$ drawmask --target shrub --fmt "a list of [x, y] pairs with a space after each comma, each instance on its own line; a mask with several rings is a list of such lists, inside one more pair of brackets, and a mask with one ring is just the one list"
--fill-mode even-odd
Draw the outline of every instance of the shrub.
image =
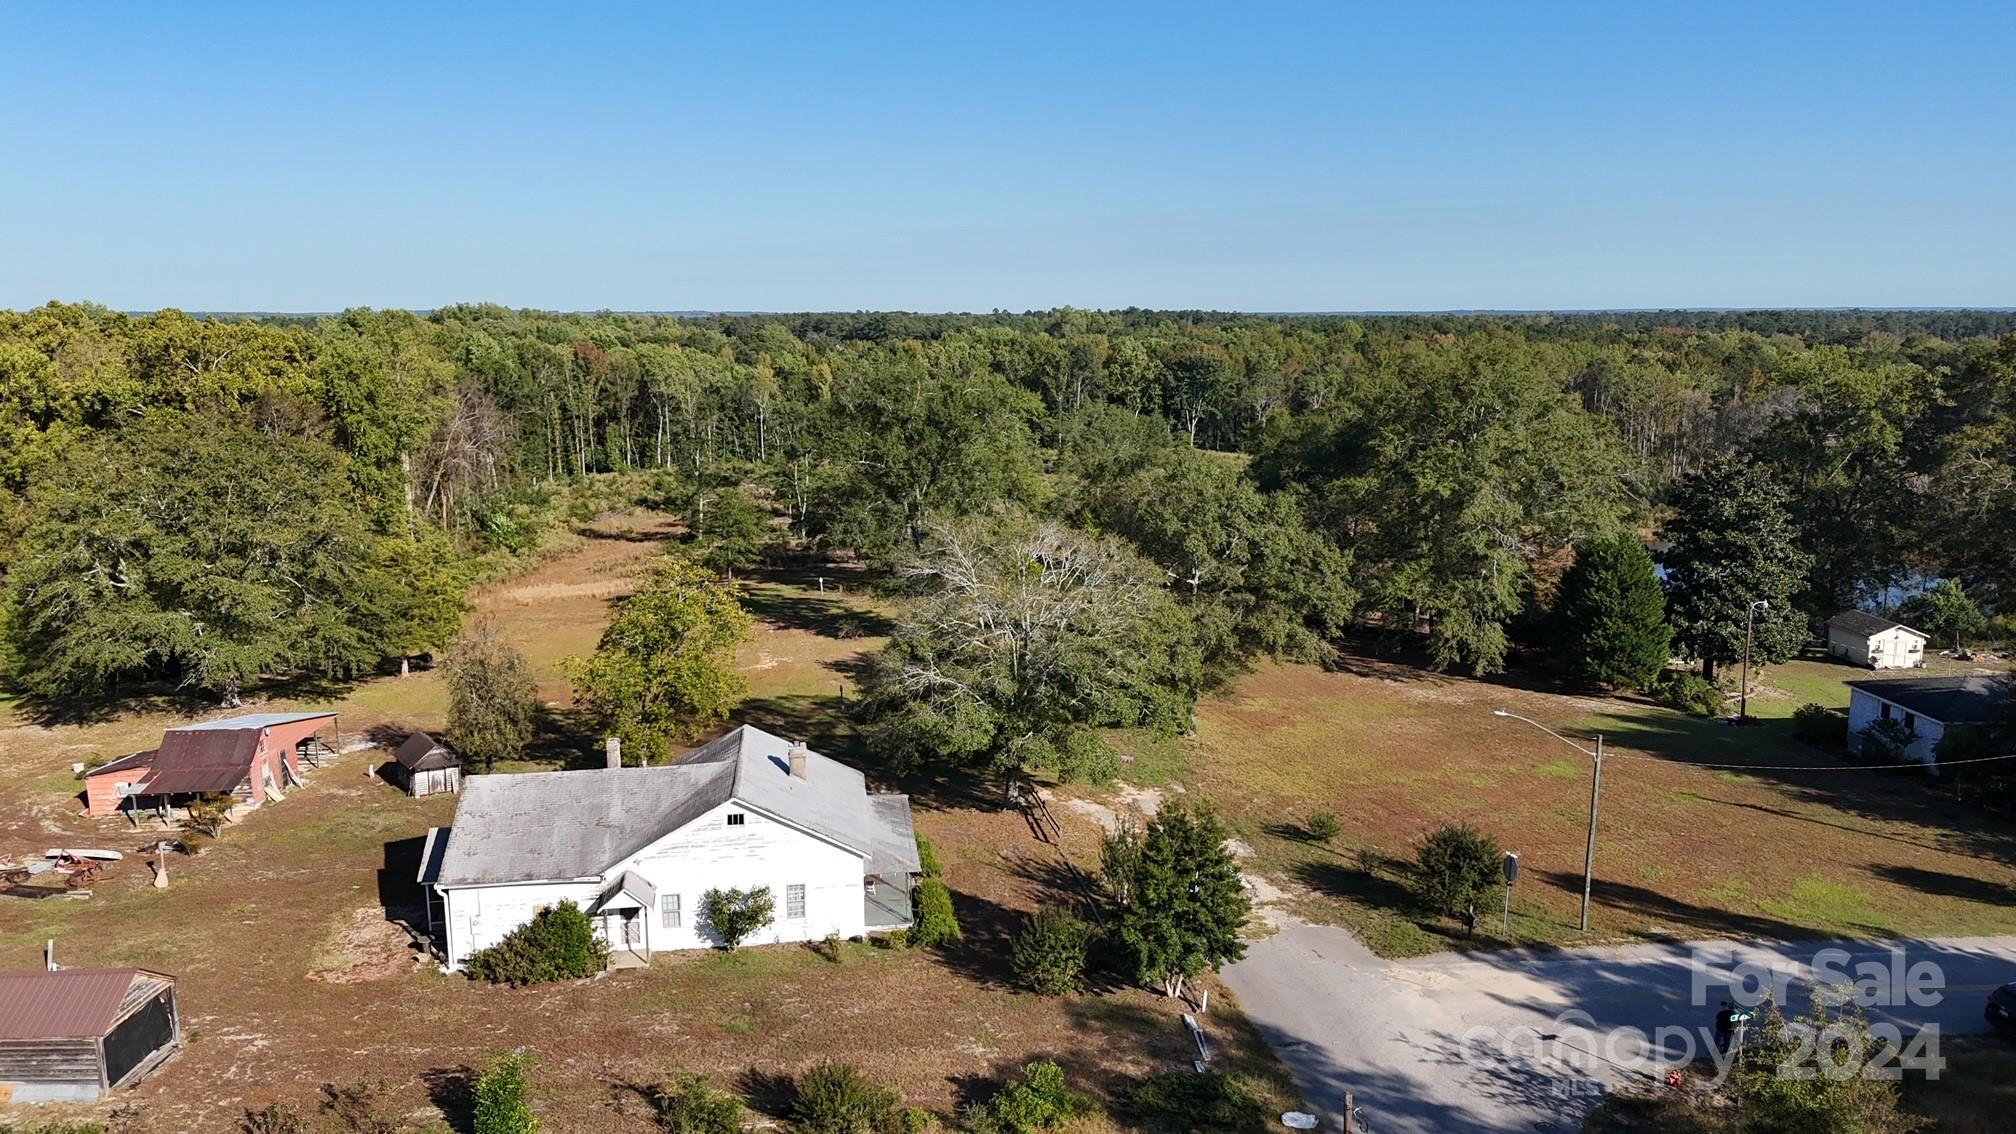
[[496, 1057], [477, 1081], [474, 1091], [473, 1134], [537, 1134], [542, 1126], [527, 1104], [528, 1075], [532, 1062], [530, 1056], [522, 1049]]
[[949, 889], [941, 879], [930, 878], [920, 883], [916, 893], [916, 922], [908, 935], [908, 943], [913, 947], [934, 947], [958, 940], [962, 935], [953, 906]]
[[1807, 742], [1826, 745], [1838, 744], [1845, 737], [1845, 723], [1840, 714], [1816, 703], [1808, 703], [1795, 710], [1792, 717], [1795, 736]]
[[1011, 961], [1015, 973], [1031, 990], [1044, 995], [1061, 995], [1078, 991], [1083, 987], [1088, 964], [1088, 951], [1092, 938], [1092, 928], [1068, 909], [1045, 907], [1033, 914], [1013, 943]]
[[496, 945], [473, 953], [465, 966], [471, 977], [515, 986], [591, 976], [602, 971], [607, 965], [608, 947], [596, 935], [590, 918], [570, 901], [539, 911], [530, 921], [516, 929]]
[[1319, 811], [1310, 815], [1305, 823], [1305, 830], [1308, 836], [1317, 841], [1326, 843], [1336, 838], [1342, 831], [1341, 821], [1335, 813], [1328, 811]]
[[1480, 897], [1493, 892], [1502, 881], [1503, 851], [1494, 839], [1468, 824], [1444, 823], [1429, 834], [1418, 850], [1416, 882], [1424, 902], [1439, 913], [1458, 916], [1473, 911]]
[[969, 1107], [964, 1116], [964, 1123], [972, 1134], [1038, 1134], [1056, 1129], [1072, 1118], [1088, 1113], [1092, 1108], [1088, 1099], [1069, 1088], [1061, 1068], [1051, 1061], [1035, 1061], [1023, 1066], [1021, 1081], [1010, 1083], [986, 1103]]
[[1270, 1129], [1270, 1116], [1264, 1097], [1248, 1080], [1216, 1072], [1167, 1074], [1140, 1082], [1128, 1096], [1128, 1108], [1144, 1128], [1161, 1134], [1262, 1134]]
[[934, 846], [928, 838], [920, 834], [915, 837], [921, 872], [926, 878], [939, 878], [943, 873], [942, 863]]
[[354, 1134], [398, 1134], [404, 1123], [394, 1111], [391, 1085], [383, 1080], [375, 1082], [362, 1081], [342, 1086], [326, 1082], [322, 1088], [321, 1111], [336, 1129]]
[[728, 1093], [715, 1089], [702, 1075], [687, 1075], [661, 1086], [654, 1092], [653, 1099], [658, 1126], [674, 1134], [740, 1134], [744, 1129], [744, 1108], [740, 1099]]
[[306, 1118], [289, 1103], [276, 1101], [257, 1111], [247, 1108], [240, 1122], [240, 1134], [308, 1134], [309, 1127]]
[[768, 887], [754, 887], [747, 890], [731, 889], [710, 889], [703, 895], [701, 909], [703, 916], [728, 950], [733, 951], [749, 936], [773, 922], [774, 898]]
[[1902, 761], [1905, 751], [1915, 738], [1913, 733], [1895, 718], [1880, 718], [1861, 729], [1859, 755], [1863, 760], [1873, 763], [1894, 763]]
[[873, 1081], [852, 1065], [823, 1061], [799, 1079], [791, 1116], [796, 1129], [807, 1134], [902, 1134], [908, 1127], [907, 1115], [896, 1092]]
[[1722, 713], [1725, 701], [1722, 691], [1716, 684], [1696, 674], [1676, 672], [1667, 674], [1657, 683], [1656, 692], [1658, 699], [1669, 706], [1692, 715], [1712, 717]]

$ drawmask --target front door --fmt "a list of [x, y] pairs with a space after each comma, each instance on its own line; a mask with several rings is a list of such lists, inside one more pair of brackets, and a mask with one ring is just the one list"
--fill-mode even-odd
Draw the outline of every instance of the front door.
[[643, 944], [641, 919], [637, 910], [623, 910], [622, 915], [622, 940], [624, 947], [633, 951], [639, 950]]

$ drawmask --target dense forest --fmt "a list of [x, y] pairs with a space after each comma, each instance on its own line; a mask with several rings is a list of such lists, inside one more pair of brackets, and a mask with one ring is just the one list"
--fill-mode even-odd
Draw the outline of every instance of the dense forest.
[[[555, 489], [597, 473], [639, 470], [702, 531], [720, 526], [715, 566], [732, 571], [755, 513], [800, 544], [854, 553], [881, 569], [923, 552], [933, 526], [1006, 509], [1120, 541], [1160, 570], [1170, 600], [1188, 609], [1207, 685], [1259, 653], [1318, 660], [1347, 625], [1419, 636], [1438, 664], [1492, 671], [1539, 636], [1576, 546], [1626, 532], [1663, 542], [1678, 501], [1730, 483], [1785, 515], [1792, 600], [1775, 611], [1780, 639], [1848, 605], [1880, 605], [1926, 578], [1954, 579], [1991, 611], [2016, 591], [2016, 314], [1988, 312], [1811, 312], [1282, 317], [1136, 310], [945, 316], [876, 313], [693, 317], [550, 313], [477, 306], [300, 317], [209, 317], [55, 305], [0, 315], [0, 545], [7, 668], [18, 687], [47, 697], [163, 679], [229, 696], [262, 673], [351, 673], [452, 638], [469, 561], [514, 546]], [[1707, 623], [1677, 640], [1712, 665], [1717, 631]]]

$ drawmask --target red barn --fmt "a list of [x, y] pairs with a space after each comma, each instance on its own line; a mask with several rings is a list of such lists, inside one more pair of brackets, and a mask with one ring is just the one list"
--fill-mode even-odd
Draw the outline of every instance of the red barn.
[[231, 793], [242, 803], [258, 805], [300, 783], [301, 764], [314, 761], [313, 753], [330, 749], [315, 734], [334, 725], [337, 715], [331, 712], [251, 714], [166, 730], [158, 749], [133, 754], [91, 770], [86, 775], [87, 813], [93, 816], [113, 815], [128, 799], [140, 806], [165, 807], [207, 793]]

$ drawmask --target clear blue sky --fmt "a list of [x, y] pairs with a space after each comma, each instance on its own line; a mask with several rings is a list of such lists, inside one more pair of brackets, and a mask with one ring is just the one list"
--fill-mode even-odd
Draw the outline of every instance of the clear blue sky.
[[479, 301], [567, 309], [1020, 309], [1064, 304], [1283, 310], [1819, 305], [2016, 305], [2016, 4], [1350, 4], [1304, 6], [1035, 4], [396, 5], [6, 4], [0, 14], [0, 307], [85, 298], [127, 309], [319, 310]]

